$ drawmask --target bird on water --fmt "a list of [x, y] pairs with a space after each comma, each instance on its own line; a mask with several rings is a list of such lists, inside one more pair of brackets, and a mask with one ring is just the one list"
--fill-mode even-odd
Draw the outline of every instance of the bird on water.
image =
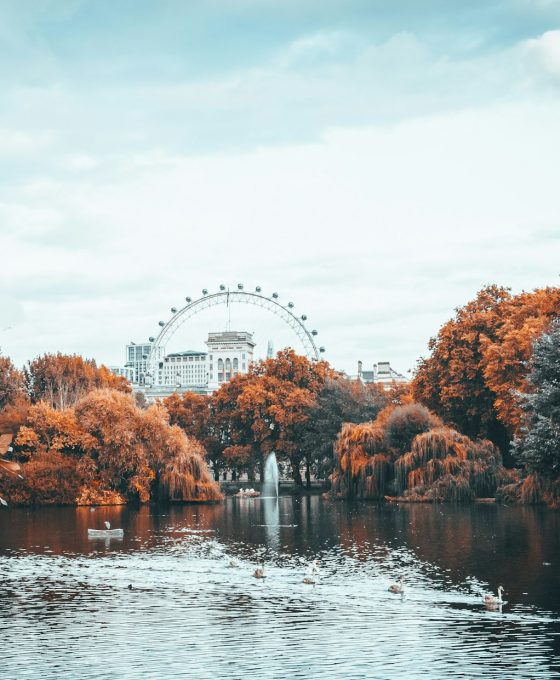
[[396, 594], [403, 594], [404, 592], [404, 588], [403, 579], [404, 578], [400, 577], [396, 584], [391, 584], [388, 589], [389, 592]]

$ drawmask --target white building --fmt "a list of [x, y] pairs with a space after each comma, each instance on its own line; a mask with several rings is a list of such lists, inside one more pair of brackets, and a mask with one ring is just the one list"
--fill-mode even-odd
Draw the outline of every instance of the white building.
[[[134, 384], [139, 384], [143, 385], [146, 382], [145, 377], [147, 370], [147, 361], [152, 349], [152, 344], [137, 344], [132, 342], [126, 346], [126, 354], [125, 369], [131, 369], [133, 373], [131, 381]], [[162, 358], [165, 352], [165, 348], [158, 346], [158, 358]]]
[[120, 377], [126, 378], [129, 382], [134, 383], [133, 377], [134, 379], [134, 371], [132, 367], [108, 366], [109, 370], [114, 374]]
[[385, 387], [389, 387], [392, 383], [401, 384], [405, 384], [409, 382], [408, 378], [394, 370], [390, 365], [390, 362], [379, 362], [373, 365], [373, 370], [363, 370], [363, 366], [362, 361], [358, 361], [358, 371], [357, 375], [351, 377], [362, 381], [367, 384], [373, 383], [377, 384], [381, 384]]
[[132, 342], [126, 346], [126, 362], [124, 368], [116, 367], [111, 369], [116, 375], [123, 375], [132, 383], [134, 391], [143, 391], [149, 401], [167, 396], [173, 393], [195, 392], [201, 394], [213, 393], [222, 384], [238, 374], [247, 373], [252, 362], [255, 344], [251, 333], [247, 332], [228, 331], [209, 333], [207, 342], [208, 352], [191, 350], [165, 354], [165, 348], [158, 347], [156, 361], [152, 366], [155, 375], [150, 374], [148, 365], [152, 344], [137, 344]]
[[223, 332], [209, 333], [206, 344], [208, 348], [207, 360], [208, 364], [208, 392], [210, 393], [218, 389], [221, 384], [228, 381], [237, 374], [243, 374], [248, 372], [249, 367], [253, 361], [253, 352], [255, 345], [252, 334], [248, 332], [227, 331]]
[[208, 383], [208, 375], [206, 358], [207, 354], [204, 352], [190, 350], [181, 352], [171, 353], [167, 355], [158, 363], [157, 379], [156, 384], [180, 388], [183, 387], [206, 387]]

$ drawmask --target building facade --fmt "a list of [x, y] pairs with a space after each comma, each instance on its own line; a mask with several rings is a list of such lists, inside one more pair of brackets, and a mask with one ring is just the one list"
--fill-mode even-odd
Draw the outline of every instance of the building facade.
[[386, 388], [390, 387], [393, 383], [400, 384], [405, 384], [410, 381], [407, 377], [399, 373], [390, 366], [390, 362], [379, 362], [373, 365], [373, 370], [363, 370], [363, 366], [362, 361], [358, 361], [358, 373], [354, 376], [350, 377], [360, 380], [366, 384], [381, 384]]
[[110, 367], [113, 373], [127, 378], [131, 383], [134, 391], [143, 391], [149, 401], [168, 396], [173, 393], [195, 392], [201, 394], [210, 394], [237, 374], [247, 373], [253, 361], [253, 353], [255, 345], [252, 334], [246, 331], [209, 332], [206, 343], [208, 351], [190, 350], [165, 354], [165, 347], [158, 347], [155, 365], [151, 365], [155, 375], [151, 375], [148, 363], [153, 344], [139, 344], [132, 342], [126, 345], [126, 361], [124, 367]]
[[210, 393], [219, 388], [221, 384], [228, 381], [237, 374], [247, 373], [253, 360], [253, 353], [255, 345], [252, 334], [248, 332], [227, 331], [223, 332], [209, 333], [206, 343], [208, 350], [207, 354], [208, 370], [208, 389]]

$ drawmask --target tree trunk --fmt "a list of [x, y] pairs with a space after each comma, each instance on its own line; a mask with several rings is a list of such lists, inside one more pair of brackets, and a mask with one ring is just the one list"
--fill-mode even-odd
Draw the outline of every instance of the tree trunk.
[[309, 490], [311, 487], [311, 477], [310, 462], [308, 458], [306, 461], [306, 469], [305, 474], [306, 482], [306, 486]]
[[233, 467], [235, 468], [232, 468], [232, 481], [237, 481], [237, 468]]
[[303, 486], [303, 482], [298, 461], [291, 460], [292, 472], [293, 479], [296, 487], [301, 489]]

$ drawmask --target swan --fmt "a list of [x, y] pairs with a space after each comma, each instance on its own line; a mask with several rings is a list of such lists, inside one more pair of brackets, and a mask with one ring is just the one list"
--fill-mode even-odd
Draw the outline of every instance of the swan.
[[107, 530], [110, 530], [111, 526], [110, 522], [106, 521], [105, 520], [104, 524]]
[[264, 562], [265, 561], [261, 562], [261, 566], [256, 568], [253, 575], [256, 578], [261, 579], [259, 578], [264, 578], [266, 577], [264, 573]]
[[484, 605], [488, 608], [496, 608], [504, 603], [502, 597], [503, 587], [500, 585], [497, 590], [497, 596], [489, 594], [485, 595], [483, 599]]
[[303, 584], [315, 584], [319, 581], [320, 573], [318, 565], [318, 561], [315, 559], [309, 566], [307, 573], [303, 580]]
[[235, 568], [239, 567], [239, 561], [234, 558], [235, 559], [231, 559], [228, 566], [231, 568]]
[[403, 594], [404, 592], [403, 578], [401, 576], [396, 584], [391, 584], [388, 589], [389, 592], [396, 594]]

